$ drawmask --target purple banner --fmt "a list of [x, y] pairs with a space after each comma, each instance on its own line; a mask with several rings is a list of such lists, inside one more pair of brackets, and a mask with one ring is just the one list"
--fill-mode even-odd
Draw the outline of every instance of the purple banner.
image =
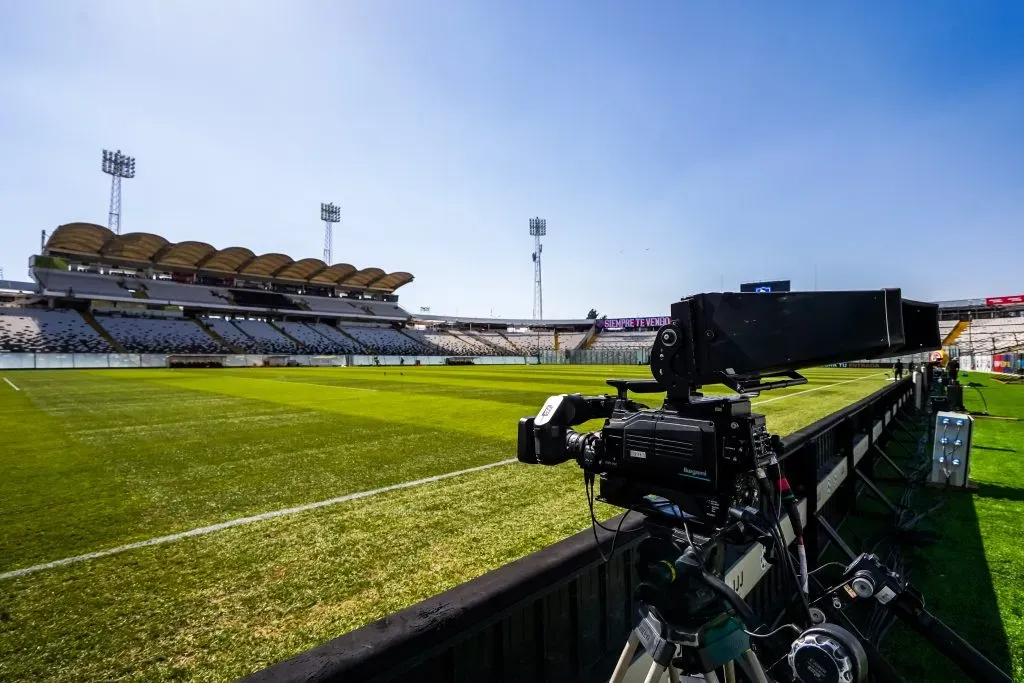
[[670, 323], [670, 317], [664, 316], [662, 317], [646, 317], [598, 320], [598, 326], [607, 329], [626, 329], [649, 328], [657, 328], [666, 325]]

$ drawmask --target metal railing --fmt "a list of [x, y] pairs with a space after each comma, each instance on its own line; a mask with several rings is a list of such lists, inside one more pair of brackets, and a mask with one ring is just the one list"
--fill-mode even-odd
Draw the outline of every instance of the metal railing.
[[[389, 681], [444, 682], [476, 681], [513, 682], [554, 681], [596, 681], [606, 678], [635, 621], [633, 554], [642, 537], [640, 516], [629, 516], [608, 563], [600, 558], [612, 552], [612, 534], [598, 530], [600, 552], [590, 529], [259, 672], [246, 679], [249, 683], [333, 681], [385, 683]], [[871, 474], [878, 448], [872, 447], [887, 436], [888, 424], [912, 402], [912, 381], [905, 378], [783, 439], [783, 455], [788, 477], [799, 495], [808, 555], [819, 559], [829, 543], [823, 525], [838, 527], [855, 508], [862, 485], [856, 471]], [[762, 619], [782, 612], [790, 596], [782, 566], [765, 563], [761, 545], [733, 549], [725, 578]], [[794, 539], [788, 518], [781, 523], [788, 543]]]

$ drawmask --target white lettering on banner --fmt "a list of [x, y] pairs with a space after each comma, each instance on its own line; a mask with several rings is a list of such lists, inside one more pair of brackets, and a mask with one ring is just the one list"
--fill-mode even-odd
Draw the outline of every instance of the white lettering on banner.
[[670, 319], [667, 315], [662, 317], [645, 317], [635, 318], [607, 319], [600, 322], [599, 326], [606, 329], [634, 329], [643, 327], [652, 328], [660, 327], [669, 324]]

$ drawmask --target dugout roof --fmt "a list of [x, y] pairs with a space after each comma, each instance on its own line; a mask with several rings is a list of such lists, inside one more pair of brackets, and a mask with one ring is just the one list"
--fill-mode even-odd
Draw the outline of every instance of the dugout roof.
[[50, 236], [44, 248], [44, 254], [71, 258], [75, 260], [117, 266], [128, 266], [165, 271], [200, 273], [280, 282], [288, 284], [308, 284], [387, 292], [392, 292], [415, 279], [410, 273], [402, 271], [392, 273], [373, 267], [359, 269], [347, 263], [329, 265], [316, 258], [293, 259], [288, 255], [277, 253], [258, 255], [245, 247], [233, 246], [218, 250], [206, 242], [192, 241], [173, 243], [158, 235], [147, 233], [129, 233], [118, 236], [104, 226], [79, 222], [59, 226]]

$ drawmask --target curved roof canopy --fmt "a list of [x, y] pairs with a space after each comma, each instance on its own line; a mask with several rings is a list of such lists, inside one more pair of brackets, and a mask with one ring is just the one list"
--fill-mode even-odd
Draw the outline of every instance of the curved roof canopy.
[[167, 267], [171, 269], [186, 269], [193, 270], [197, 268], [200, 262], [214, 254], [217, 250], [207, 243], [194, 241], [186, 241], [184, 242], [168, 244], [154, 256], [153, 261], [156, 265]]
[[384, 271], [378, 268], [365, 268], [350, 275], [340, 282], [340, 284], [348, 286], [367, 287], [385, 275]]
[[352, 264], [342, 263], [330, 266], [310, 278], [310, 282], [328, 284], [337, 284], [357, 270]]
[[58, 227], [50, 236], [46, 244], [47, 252], [94, 256], [99, 255], [101, 249], [106, 243], [114, 238], [114, 233], [106, 227], [88, 223], [70, 223]]
[[194, 241], [171, 243], [161, 236], [148, 233], [131, 233], [116, 235], [104, 226], [81, 222], [60, 225], [51, 234], [44, 248], [44, 254], [63, 255], [94, 262], [118, 265], [127, 263], [172, 271], [201, 271], [222, 274], [318, 285], [391, 292], [413, 280], [413, 276], [407, 272], [386, 273], [378, 268], [358, 269], [347, 263], [328, 265], [319, 259], [307, 258], [296, 261], [284, 254], [272, 253], [257, 256], [247, 248], [236, 246], [218, 250], [206, 242]]
[[274, 253], [261, 255], [257, 257], [250, 262], [243, 268], [239, 269], [239, 274], [249, 276], [269, 278], [284, 267], [294, 262], [288, 255]]
[[104, 244], [100, 251], [101, 256], [119, 261], [138, 263], [149, 263], [157, 253], [168, 244], [167, 240], [159, 236], [146, 233], [128, 233], [113, 238]]
[[290, 280], [304, 282], [310, 280], [311, 276], [327, 268], [327, 266], [322, 260], [313, 258], [306, 258], [291, 263], [278, 271], [275, 275], [275, 279]]
[[250, 250], [243, 247], [229, 247], [215, 253], [209, 258], [200, 264], [200, 270], [236, 274], [243, 265], [254, 259], [254, 253]]

